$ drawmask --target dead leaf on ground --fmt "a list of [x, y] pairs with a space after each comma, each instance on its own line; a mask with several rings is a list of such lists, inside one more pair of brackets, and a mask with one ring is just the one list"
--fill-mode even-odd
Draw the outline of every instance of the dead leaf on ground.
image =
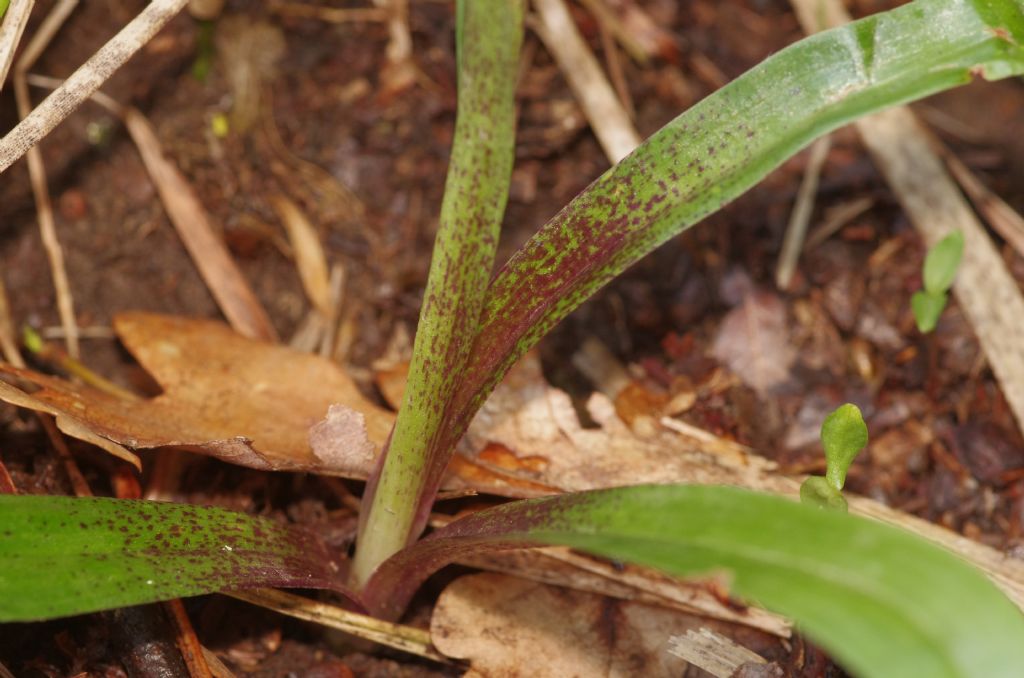
[[709, 625], [709, 621], [679, 612], [546, 585], [497, 574], [477, 574], [459, 578], [442, 593], [433, 612], [430, 635], [436, 648], [450, 657], [469, 660], [475, 674], [492, 678], [522, 676], [593, 677], [604, 676], [680, 676], [688, 666], [684, 660], [668, 652], [670, 638]]
[[[115, 329], [127, 348], [165, 390], [161, 396], [147, 400], [125, 401], [68, 381], [2, 365], [0, 373], [26, 380], [41, 388], [29, 396], [33, 401], [12, 404], [50, 412], [106, 439], [130, 448], [178, 447], [220, 458], [228, 462], [265, 470], [303, 470], [363, 478], [370, 469], [368, 444], [376, 450], [386, 441], [394, 415], [366, 400], [339, 366], [325, 359], [242, 337], [220, 322], [129, 312], [115, 318]], [[335, 411], [335, 424], [340, 411], [352, 434], [351, 440], [359, 441], [354, 462], [336, 449], [313, 451], [308, 438], [310, 427], [324, 419], [332, 405], [342, 407]]]
[[533, 581], [671, 609], [739, 624], [787, 639], [792, 634], [789, 622], [779, 616], [755, 607], [737, 605], [722, 596], [719, 588], [708, 586], [706, 582], [682, 580], [648, 568], [593, 557], [562, 546], [480, 553], [459, 560], [460, 564], [484, 570], [512, 575]]
[[[568, 394], [549, 385], [544, 379], [538, 358], [530, 353], [514, 367], [478, 413], [459, 448], [462, 459], [494, 474], [491, 478], [477, 477], [469, 486], [478, 491], [520, 497], [546, 494], [521, 483], [531, 483], [568, 492], [641, 483], [742, 484], [742, 477], [761, 476], [773, 466], [770, 462], [722, 444], [713, 445], [683, 436], [660, 425], [641, 437], [620, 420], [613, 402], [601, 393], [592, 394], [586, 407], [599, 428], [583, 428]], [[461, 471], [448, 485], [458, 483], [466, 474]]]
[[786, 308], [777, 295], [763, 290], [755, 290], [745, 296], [742, 302], [725, 316], [717, 332], [712, 349], [713, 356], [726, 365], [748, 385], [761, 393], [768, 392], [789, 380], [791, 367], [797, 357], [790, 334]]

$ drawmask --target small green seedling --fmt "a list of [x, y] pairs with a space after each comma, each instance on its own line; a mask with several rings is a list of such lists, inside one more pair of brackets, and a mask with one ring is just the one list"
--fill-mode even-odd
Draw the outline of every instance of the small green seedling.
[[841, 494], [849, 467], [859, 452], [868, 444], [868, 431], [860, 410], [855, 405], [847, 403], [841, 406], [826, 417], [822, 425], [821, 436], [826, 458], [826, 476], [810, 476], [803, 483], [800, 490], [801, 501], [809, 505], [847, 512], [847, 502]]
[[938, 320], [948, 301], [948, 292], [954, 280], [963, 253], [964, 239], [962, 232], [955, 231], [936, 244], [927, 254], [923, 267], [923, 279], [924, 289], [917, 292], [912, 296], [911, 306], [919, 330], [924, 334], [934, 330]]

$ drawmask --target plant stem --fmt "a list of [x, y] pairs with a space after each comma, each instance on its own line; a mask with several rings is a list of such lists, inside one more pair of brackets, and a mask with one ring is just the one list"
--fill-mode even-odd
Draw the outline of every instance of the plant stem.
[[464, 1], [457, 4], [458, 107], [452, 154], [433, 257], [416, 338], [406, 391], [390, 442], [365, 494], [352, 576], [355, 587], [366, 581], [377, 565], [416, 538], [424, 523], [422, 495], [432, 479], [442, 473], [450, 456], [438, 446], [449, 401], [461, 381], [463, 369], [475, 334], [493, 264], [514, 156], [514, 91], [522, 33], [523, 5], [521, 0]]

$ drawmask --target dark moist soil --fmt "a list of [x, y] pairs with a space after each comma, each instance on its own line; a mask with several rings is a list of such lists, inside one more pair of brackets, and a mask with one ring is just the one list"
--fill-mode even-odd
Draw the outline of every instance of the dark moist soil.
[[[801, 153], [740, 200], [643, 260], [563, 323], [541, 346], [551, 382], [583, 398], [592, 387], [567, 359], [587, 339], [598, 338], [621, 359], [656, 400], [685, 386], [701, 394], [683, 420], [750, 445], [797, 472], [821, 467], [814, 436], [824, 414], [844, 400], [860, 404], [871, 428], [872, 450], [850, 471], [849, 488], [944, 525], [1017, 556], [1020, 552], [1024, 494], [1024, 444], [966, 320], [954, 302], [930, 337], [914, 330], [908, 298], [920, 285], [921, 243], [851, 131], [837, 133], [822, 176], [812, 230], [830, 207], [870, 196], [873, 206], [803, 258], [790, 290], [775, 292], [773, 272], [785, 226], [807, 158]], [[229, 2], [213, 39], [189, 16], [178, 17], [102, 89], [146, 112], [168, 154], [188, 177], [282, 335], [290, 338], [309, 308], [294, 265], [281, 247], [285, 235], [266, 197], [280, 191], [301, 204], [318, 228], [329, 257], [347, 272], [346, 305], [356, 332], [346, 359], [367, 393], [375, 396], [371, 367], [399, 326], [414, 328], [436, 225], [454, 119], [453, 12], [446, 2], [412, 2], [411, 21], [421, 82], [396, 94], [382, 87], [387, 29], [374, 23], [335, 24], [268, 15], [263, 3]], [[106, 328], [118, 311], [138, 309], [218, 318], [217, 309], [169, 222], [133, 145], [108, 112], [88, 103], [41, 142], [80, 326]], [[647, 0], [638, 3], [674, 36], [676, 52], [643, 67], [623, 60], [640, 130], [645, 136], [720, 85], [800, 36], [796, 22], [784, 1]], [[520, 80], [517, 161], [501, 249], [502, 259], [608, 165], [551, 58], [528, 36], [526, 50], [534, 54]], [[460, 673], [325, 634], [322, 630], [215, 595], [187, 601], [199, 638], [241, 676], [422, 676]], [[189, 465], [175, 499], [222, 506], [310, 525], [343, 549], [352, 539], [356, 519], [347, 507], [357, 486], [313, 477], [259, 473], [200, 458]], [[1012, 205], [1024, 208], [1024, 90], [1014, 82], [974, 85], [930, 100], [919, 109], [967, 164]], [[160, 655], [134, 657], [123, 636], [131, 621], [108, 613], [40, 624], [7, 625], [0, 632], [0, 660], [18, 676], [137, 675]], [[737, 289], [779, 295], [800, 355], [784, 382], [761, 394], [728, 375], [709, 350], [723, 318], [737, 302]], [[55, 299], [37, 229], [26, 168], [21, 161], [0, 180], [0, 263], [17, 322], [44, 328], [57, 325]], [[268, 22], [284, 40], [283, 58], [263, 89], [264, 104], [250, 130], [219, 138], [211, 132], [214, 117], [230, 113], [233, 101], [224, 51], [212, 50], [255, 22]], [[0, 404], [0, 457], [23, 493], [71, 493], [62, 465], [31, 416]], [[35, 71], [64, 78], [145, 4], [135, 1], [82, 3]], [[786, 645], [737, 628], [736, 636], [780, 663], [790, 675], [840, 675], [824, 656], [798, 638]], [[152, 388], [114, 339], [85, 339], [82, 358], [89, 367], [127, 386]], [[84, 444], [71, 447], [95, 493], [108, 495], [124, 469]], [[294, 165], [312, 162], [336, 182], [333, 189], [297, 176]], [[168, 641], [157, 607], [138, 612], [157, 643]], [[8, 130], [16, 120], [10, 87], [0, 97], [0, 126]], [[426, 625], [433, 590], [427, 590], [406, 621]], [[595, 22], [576, 5], [578, 23], [601, 55]], [[1005, 246], [1004, 257], [1017, 278], [1024, 278], [1024, 261]], [[890, 2], [854, 2], [859, 13], [877, 12]], [[39, 0], [28, 34], [53, 3]], [[193, 73], [205, 60], [209, 68], [204, 80]]]

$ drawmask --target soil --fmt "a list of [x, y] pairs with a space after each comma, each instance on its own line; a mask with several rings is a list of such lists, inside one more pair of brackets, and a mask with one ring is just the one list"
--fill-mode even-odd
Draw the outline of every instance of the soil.
[[[861, 405], [870, 426], [873, 448], [850, 470], [849, 489], [927, 518], [1019, 557], [1024, 554], [1024, 443], [967, 322], [954, 301], [931, 336], [915, 330], [908, 299], [919, 286], [923, 246], [851, 130], [836, 133], [818, 191], [812, 229], [831, 208], [867, 196], [873, 206], [802, 258], [796, 278], [785, 292], [774, 288], [773, 267], [808, 156], [799, 154], [741, 199], [644, 259], [571, 316], [540, 346], [549, 380], [581, 398], [594, 388], [568, 359], [586, 339], [599, 339], [627, 366], [645, 392], [664, 398], [685, 383], [702, 394], [681, 419], [753, 447], [795, 472], [821, 469], [816, 429], [825, 413], [846, 400]], [[344, 360], [366, 393], [377, 399], [373, 367], [399, 328], [414, 329], [437, 223], [455, 112], [453, 6], [443, 1], [412, 2], [410, 19], [420, 79], [402, 92], [388, 92], [383, 78], [387, 27], [370, 21], [338, 24], [272, 15], [263, 3], [230, 1], [213, 33], [185, 14], [178, 17], [102, 89], [117, 100], [141, 108], [201, 199], [283, 338], [292, 337], [310, 308], [268, 195], [282, 192], [301, 205], [318, 229], [329, 258], [346, 271], [345, 311], [355, 332]], [[80, 326], [99, 330], [82, 344], [83, 363], [128, 388], [152, 391], [153, 386], [105, 329], [119, 311], [137, 309], [218, 318], [218, 309], [177, 237], [131, 140], [108, 112], [87, 103], [41, 143]], [[643, 66], [623, 60], [640, 133], [647, 136], [691, 104], [801, 35], [787, 3], [777, 0], [645, 0], [638, 3], [672, 35], [677, 52]], [[500, 261], [609, 165], [553, 61], [530, 34], [520, 83], [517, 161], [499, 256]], [[460, 672], [371, 647], [355, 647], [324, 631], [215, 595], [187, 602], [199, 636], [238, 676], [456, 675]], [[970, 86], [930, 100], [918, 107], [947, 144], [1012, 206], [1024, 208], [1024, 89], [1015, 81]], [[359, 485], [289, 474], [264, 474], [203, 459], [191, 462], [174, 499], [225, 506], [318, 527], [340, 546], [351, 540], [355, 522], [346, 502]], [[0, 632], [0, 660], [18, 676], [139, 675], [119, 643], [115, 616], [95, 615], [40, 624], [9, 625]], [[17, 163], [0, 182], [0, 266], [17, 322], [44, 329], [58, 326], [54, 289], [37, 229], [25, 162]], [[738, 304], [738, 291], [758, 290], [782, 303], [799, 356], [781, 384], [762, 392], [725, 373], [711, 351], [724, 317]], [[61, 462], [33, 417], [0, 404], [0, 458], [23, 493], [71, 493]], [[266, 70], [254, 121], [222, 138], [211, 130], [219, 115], [238, 125], [227, 49], [246, 29], [263, 22], [284, 42], [280, 64]], [[65, 77], [146, 3], [98, 1], [81, 4], [34, 71]], [[756, 644], [792, 675], [841, 675], [840, 670], [799, 639], [788, 645], [762, 637]], [[114, 493], [117, 465], [82, 443], [72, 445], [76, 459], [97, 495]], [[576, 19], [600, 57], [603, 53], [593, 18], [575, 5]], [[0, 128], [10, 129], [16, 118], [10, 89], [0, 94]], [[1004, 246], [1004, 259], [1018, 278], [1024, 278], [1024, 258]], [[330, 181], [318, 184], [289, 169], [316, 165]], [[861, 15], [896, 3], [865, 0], [853, 3]], [[425, 625], [430, 607], [426, 593], [411, 621]], [[39, 0], [28, 35], [53, 3]]]

